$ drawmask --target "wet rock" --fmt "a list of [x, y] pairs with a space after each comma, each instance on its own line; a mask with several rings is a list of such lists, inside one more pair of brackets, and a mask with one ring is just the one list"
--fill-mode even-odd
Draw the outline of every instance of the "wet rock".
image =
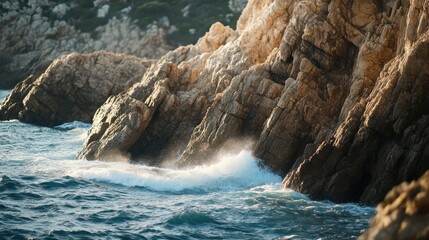
[[109, 96], [117, 94], [127, 89], [140, 80], [147, 68], [149, 68], [154, 61], [130, 56], [105, 52], [96, 52], [88, 55], [75, 53], [64, 56], [54, 61], [44, 73], [38, 77], [32, 76], [20, 83], [4, 101], [0, 107], [0, 119], [4, 120], [17, 119], [26, 122], [50, 126], [56, 125], [66, 122], [76, 121], [91, 122], [95, 112], [106, 100]]
[[372, 221], [370, 229], [365, 232], [359, 239], [364, 240], [368, 240], [372, 239], [376, 240], [389, 239], [396, 239], [400, 240], [411, 239], [421, 240], [429, 238], [429, 171], [426, 174], [416, 181], [409, 183], [404, 183], [392, 189], [381, 203], [377, 206], [377, 214]]

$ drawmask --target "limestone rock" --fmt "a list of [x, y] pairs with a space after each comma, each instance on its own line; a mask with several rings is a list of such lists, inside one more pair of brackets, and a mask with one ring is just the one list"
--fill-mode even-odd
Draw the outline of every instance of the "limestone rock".
[[372, 221], [370, 229], [365, 232], [359, 239], [362, 240], [375, 240], [392, 239], [403, 240], [408, 239], [423, 240], [429, 238], [429, 171], [426, 174], [416, 181], [409, 183], [404, 183], [392, 189], [381, 203], [377, 206], [377, 214]]
[[149, 68], [153, 61], [130, 56], [105, 52], [96, 52], [88, 55], [75, 53], [64, 56], [54, 61], [46, 71], [39, 77], [32, 76], [17, 86], [5, 100], [0, 107], [0, 119], [4, 120], [13, 119], [18, 119], [22, 121], [44, 125], [51, 126], [66, 122], [77, 121], [91, 122], [95, 112], [106, 100], [109, 96], [118, 94], [140, 80], [147, 68]]

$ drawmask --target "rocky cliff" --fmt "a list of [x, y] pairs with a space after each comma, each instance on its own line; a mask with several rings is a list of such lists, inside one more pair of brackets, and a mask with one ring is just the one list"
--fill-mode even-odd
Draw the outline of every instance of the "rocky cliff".
[[174, 47], [195, 42], [215, 21], [222, 21], [226, 24], [233, 24], [247, 1], [243, 0], [204, 1], [178, 0], [173, 4], [168, 0], [135, 1], [123, 0], [68, 1], [64, 0], [55, 1], [51, 0], [5, 0], [0, 3], [0, 88], [10, 88], [30, 74], [38, 75], [44, 71], [51, 62], [60, 56], [74, 52], [87, 53], [102, 50], [150, 58], [159, 58]]
[[126, 91], [110, 97], [95, 113], [92, 127], [80, 157], [88, 159], [111, 159], [124, 158], [159, 166], [166, 159], [179, 159], [175, 164], [183, 166], [205, 163], [219, 150], [245, 138], [253, 141], [252, 149], [264, 166], [285, 177], [283, 187], [292, 188], [318, 199], [329, 199], [336, 202], [355, 202], [374, 204], [380, 201], [393, 186], [403, 181], [416, 179], [428, 169], [429, 99], [427, 93], [429, 86], [429, 2], [424, 0], [407, 1], [399, 0], [382, 1], [368, 0], [251, 0], [238, 20], [236, 31], [217, 22], [197, 44], [178, 48], [168, 53], [146, 70], [141, 80]]

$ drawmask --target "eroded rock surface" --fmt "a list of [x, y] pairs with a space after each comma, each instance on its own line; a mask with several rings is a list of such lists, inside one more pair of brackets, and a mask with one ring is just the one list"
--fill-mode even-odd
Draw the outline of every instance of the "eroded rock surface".
[[376, 240], [393, 239], [402, 240], [411, 239], [420, 240], [429, 239], [429, 172], [426, 172], [426, 174], [416, 181], [409, 183], [404, 183], [392, 189], [381, 203], [377, 206], [377, 214], [372, 221], [371, 228], [364, 233], [365, 234], [358, 239], [363, 240]]
[[125, 55], [105, 52], [97, 52], [90, 54], [82, 54], [74, 53], [63, 56], [53, 62], [47, 70], [39, 77], [31, 76], [19, 84], [4, 101], [0, 106], [0, 120], [18, 119], [22, 121], [44, 125], [51, 126], [67, 122], [76, 121], [91, 122], [95, 112], [106, 100], [109, 96], [117, 94], [129, 88], [135, 83], [139, 81], [146, 70], [154, 61]]
[[[252, 0], [247, 4], [234, 30], [219, 23], [213, 25], [210, 30], [197, 44], [179, 48], [168, 53], [148, 69], [141, 80], [126, 91], [110, 97], [97, 112], [85, 146], [80, 154], [80, 158], [114, 160], [122, 158], [159, 166], [166, 159], [178, 159], [174, 164], [182, 166], [207, 163], [216, 152], [235, 139], [252, 139], [254, 153], [266, 167], [285, 177], [283, 186], [308, 194], [316, 199], [329, 199], [336, 202], [357, 202], [372, 204], [378, 203], [393, 186], [403, 181], [416, 179], [429, 169], [428, 157], [429, 105], [429, 42], [428, 1], [422, 0], [409, 1], [395, 0], [382, 1], [366, 0]], [[20, 85], [22, 93], [28, 89]]]
[[[91, 159], [106, 158], [113, 150], [136, 161], [159, 164], [161, 159], [174, 153], [180, 166], [206, 163], [213, 154], [231, 140], [244, 137], [255, 140], [254, 153], [270, 169], [286, 177], [282, 186], [292, 188], [318, 199], [328, 199], [338, 202], [359, 202], [371, 204], [379, 202], [391, 187], [403, 181], [418, 178], [429, 166], [426, 160], [428, 153], [428, 100], [429, 78], [427, 2], [422, 0], [412, 1], [333, 0], [329, 1], [266, 0], [249, 2], [238, 22], [236, 32], [217, 24], [197, 45], [177, 49], [160, 60], [145, 76], [142, 81], [127, 92], [111, 99], [100, 110], [81, 157]], [[106, 111], [111, 108], [118, 109], [118, 113]], [[129, 121], [133, 130], [124, 128]], [[135, 120], [126, 117], [136, 113]], [[126, 108], [127, 103], [134, 107]]]
[[[425, 19], [427, 12], [421, 10], [418, 17], [412, 14], [424, 1], [413, 1], [410, 6], [397, 1], [388, 18], [383, 15], [379, 26], [373, 27], [375, 31], [374, 36], [369, 35], [362, 42], [358, 53], [349, 84], [349, 94], [341, 103], [333, 116], [335, 121], [331, 128], [310, 127], [311, 134], [307, 135], [316, 145], [307, 144], [301, 155], [301, 161], [295, 161], [292, 157], [291, 170], [286, 169], [287, 175], [284, 181], [284, 186], [293, 188], [319, 199], [326, 198], [339, 202], [355, 201], [372, 204], [379, 202], [391, 187], [405, 180], [410, 180], [422, 175], [429, 166], [427, 161], [428, 155], [428, 107], [429, 101], [427, 93], [429, 85], [429, 36], [425, 20], [419, 24], [425, 29], [419, 33], [412, 29], [413, 22]], [[409, 25], [401, 24], [400, 19], [406, 21]]]
[[94, 118], [93, 128], [90, 130], [86, 145], [80, 156], [87, 159], [108, 159], [112, 156], [131, 156], [135, 161], [145, 159], [147, 163], [157, 163], [161, 156], [165, 157], [168, 153], [162, 150], [179, 151], [184, 148], [194, 128], [199, 124], [215, 94], [214, 88], [217, 83], [216, 78], [210, 75], [214, 68], [228, 81], [229, 73], [227, 68], [214, 64], [206, 64], [207, 60], [216, 63], [225, 56], [218, 56], [213, 52], [228, 41], [236, 37], [233, 30], [219, 23], [212, 26], [207, 35], [194, 46], [181, 47], [163, 57], [153, 67], [148, 70], [141, 81], [126, 92], [110, 98], [97, 112]]

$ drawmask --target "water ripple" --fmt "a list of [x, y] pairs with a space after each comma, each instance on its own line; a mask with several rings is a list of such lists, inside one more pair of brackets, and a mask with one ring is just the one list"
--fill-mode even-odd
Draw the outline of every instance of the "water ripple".
[[188, 211], [184, 211], [174, 215], [166, 222], [173, 225], [184, 225], [182, 224], [189, 225], [195, 225], [214, 224], [218, 224], [218, 221], [217, 221], [207, 213], [199, 212], [194, 210], [190, 210]]
[[89, 125], [76, 122], [52, 128], [48, 128], [21, 123], [17, 121], [0, 122], [0, 239], [205, 239], [355, 239], [368, 225], [368, 220], [374, 215], [374, 209], [350, 204], [339, 205], [328, 202], [315, 202], [303, 195], [290, 190], [279, 190], [280, 178], [259, 168], [257, 161], [248, 153], [226, 156], [216, 164], [185, 170], [162, 169], [124, 163], [91, 162], [74, 160], [83, 143]]

